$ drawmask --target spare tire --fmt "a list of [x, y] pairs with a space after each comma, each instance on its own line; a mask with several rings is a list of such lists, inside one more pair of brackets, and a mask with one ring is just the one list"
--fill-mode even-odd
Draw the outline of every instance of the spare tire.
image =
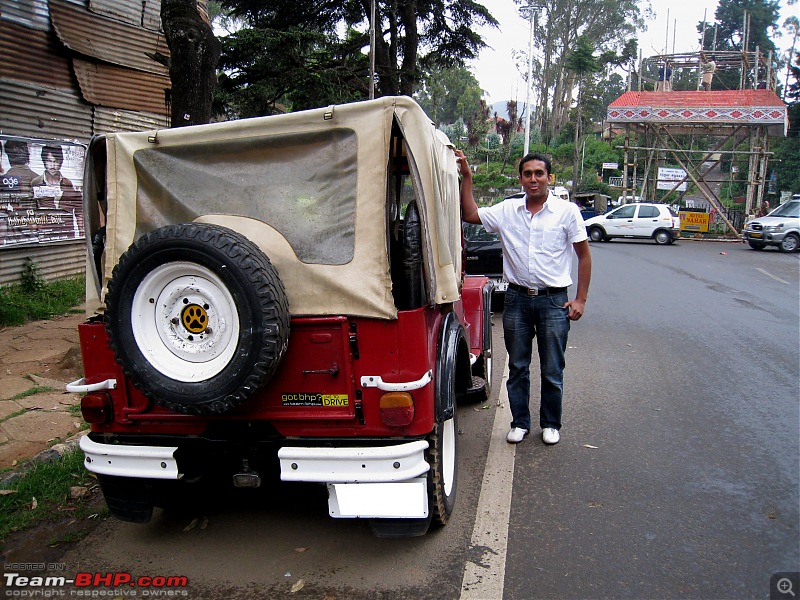
[[106, 297], [106, 325], [111, 347], [124, 373], [137, 388], [159, 405], [185, 414], [210, 415], [223, 413], [239, 405], [273, 376], [288, 345], [290, 317], [284, 286], [268, 257], [254, 244], [241, 234], [221, 226], [191, 223], [166, 226], [144, 235], [123, 254], [113, 271]]

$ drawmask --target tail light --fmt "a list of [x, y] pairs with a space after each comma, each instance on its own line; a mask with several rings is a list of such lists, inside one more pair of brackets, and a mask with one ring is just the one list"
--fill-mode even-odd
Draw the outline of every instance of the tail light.
[[106, 392], [92, 392], [85, 395], [81, 400], [81, 412], [85, 421], [90, 424], [100, 424], [109, 422], [113, 420], [113, 403], [111, 398]]
[[407, 392], [390, 392], [383, 395], [380, 400], [380, 416], [383, 423], [388, 426], [398, 427], [410, 425], [414, 418], [415, 411], [413, 397]]

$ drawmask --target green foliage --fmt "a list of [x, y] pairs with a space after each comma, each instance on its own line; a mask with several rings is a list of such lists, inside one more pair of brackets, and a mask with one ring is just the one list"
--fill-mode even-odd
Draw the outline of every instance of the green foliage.
[[473, 74], [466, 67], [458, 67], [446, 69], [435, 67], [424, 74], [420, 88], [413, 96], [438, 127], [442, 124], [452, 124], [459, 118], [464, 119], [480, 110], [480, 102], [482, 95], [480, 84]]
[[0, 326], [21, 325], [30, 320], [47, 319], [60, 314], [65, 314], [75, 307], [85, 302], [85, 286], [84, 277], [54, 281], [34, 290], [29, 290], [24, 284], [0, 287]]
[[[776, 49], [771, 37], [778, 29], [778, 22], [780, 7], [780, 2], [776, 0], [719, 0], [715, 15], [717, 27], [716, 32], [716, 50], [743, 50], [743, 22], [744, 12], [747, 11], [750, 26], [748, 36], [748, 51], [755, 51], [757, 46], [764, 55], [770, 52], [775, 53]], [[704, 49], [711, 50], [714, 42], [714, 36], [712, 32], [707, 32], [705, 38]], [[702, 33], [702, 22], [698, 27], [698, 31]]]
[[20, 277], [23, 290], [28, 293], [35, 294], [40, 293], [46, 287], [46, 281], [38, 274], [38, 266], [29, 257], [26, 261]]
[[516, 185], [517, 181], [497, 172], [489, 174], [476, 174], [473, 179], [474, 186], [504, 188], [510, 185]]
[[13, 481], [4, 488], [13, 492], [0, 495], [0, 540], [5, 540], [10, 532], [21, 530], [39, 523], [56, 520], [64, 513], [59, 509], [68, 503], [73, 518], [87, 517], [90, 511], [80, 500], [69, 500], [70, 488], [74, 486], [91, 486], [94, 481], [83, 466], [84, 454], [78, 447], [64, 453], [60, 459], [50, 462], [36, 464], [19, 478]]
[[566, 68], [578, 74], [579, 78], [586, 75], [598, 72], [601, 67], [600, 61], [594, 55], [595, 49], [592, 42], [587, 35], [581, 35], [577, 40], [572, 51], [567, 56], [565, 63]]
[[612, 73], [608, 78], [604, 77], [594, 80], [585, 81], [582, 96], [583, 105], [582, 110], [583, 117], [591, 122], [598, 123], [605, 121], [607, 114], [608, 105], [622, 95], [626, 90], [626, 83], [618, 73]]
[[585, 171], [579, 187], [581, 192], [596, 192], [611, 196], [613, 193], [612, 189], [606, 183], [599, 181], [597, 175]]
[[800, 193], [800, 137], [795, 136], [781, 139], [774, 143], [772, 148], [775, 153], [774, 158], [774, 166], [777, 177], [777, 191], [789, 191], [793, 193]]
[[[599, 63], [629, 65], [629, 58], [637, 55], [635, 42], [636, 32], [645, 26], [637, 0], [548, 0], [543, 3], [546, 9], [539, 21], [534, 37], [537, 49], [534, 55], [544, 57], [534, 59], [534, 77], [532, 88], [540, 90], [536, 123], [543, 132], [545, 140], [549, 143], [572, 118], [567, 108], [572, 105], [574, 92], [578, 78], [584, 79], [584, 84], [589, 84], [599, 77], [593, 72], [591, 55]], [[572, 71], [566, 78], [565, 71]]]
[[490, 128], [489, 121], [489, 109], [485, 100], [481, 98], [476, 109], [473, 113], [469, 114], [466, 120], [466, 133], [468, 140], [469, 147], [475, 147], [484, 139]]
[[[368, 98], [369, 89], [369, 3], [322, 0], [311, 3], [292, 0], [274, 0], [268, 3], [252, 0], [221, 0], [222, 9], [228, 17], [238, 19], [243, 27], [222, 38], [220, 90], [216, 98], [217, 110], [230, 117], [252, 116], [288, 110], [297, 110]], [[485, 44], [477, 32], [482, 25], [496, 26], [497, 22], [482, 4], [452, 0], [434, 0], [423, 5], [407, 0], [376, 0], [375, 96], [403, 94], [412, 95], [422, 79], [422, 73], [461, 66], [476, 57]], [[471, 92], [464, 101], [471, 105], [479, 95]]]
[[222, 38], [222, 55], [220, 61], [219, 89], [216, 98], [216, 108], [230, 118], [240, 118], [272, 114], [286, 110], [301, 110], [336, 103], [342, 103], [365, 99], [368, 91], [364, 76], [368, 69], [368, 57], [354, 50], [363, 45], [363, 35], [349, 29], [341, 39], [324, 31], [295, 27], [282, 30], [254, 28], [243, 28]]

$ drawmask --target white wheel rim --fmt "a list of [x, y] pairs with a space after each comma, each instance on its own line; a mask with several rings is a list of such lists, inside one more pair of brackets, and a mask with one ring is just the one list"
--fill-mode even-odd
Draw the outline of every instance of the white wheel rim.
[[158, 266], [145, 277], [136, 290], [132, 303], [131, 324], [133, 334], [139, 349], [150, 364], [166, 377], [183, 382], [204, 381], [220, 373], [234, 356], [239, 336], [239, 316], [232, 296], [225, 285], [212, 271], [196, 263], [177, 261]]
[[455, 438], [454, 419], [451, 418], [442, 424], [442, 470], [445, 496], [450, 496], [453, 488], [455, 476]]

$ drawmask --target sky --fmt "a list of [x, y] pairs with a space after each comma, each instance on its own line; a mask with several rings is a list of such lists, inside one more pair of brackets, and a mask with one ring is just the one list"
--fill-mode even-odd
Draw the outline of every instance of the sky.
[[[471, 67], [482, 88], [489, 93], [489, 104], [514, 99], [524, 103], [526, 92], [523, 79], [517, 70], [512, 55], [513, 50], [527, 51], [530, 30], [528, 22], [519, 16], [516, 4], [511, 0], [488, 0], [483, 2], [500, 24], [499, 29], [488, 29], [481, 31], [490, 48], [484, 49]], [[640, 48], [644, 57], [662, 53], [666, 46], [668, 53], [682, 53], [700, 50], [695, 24], [703, 20], [706, 10], [706, 21], [713, 21], [718, 0], [650, 0], [656, 18], [638, 36]], [[789, 9], [785, 8], [786, 0], [781, 0], [782, 14], [779, 25], [798, 5]], [[789, 44], [782, 38], [774, 41], [779, 49], [787, 49]]]

